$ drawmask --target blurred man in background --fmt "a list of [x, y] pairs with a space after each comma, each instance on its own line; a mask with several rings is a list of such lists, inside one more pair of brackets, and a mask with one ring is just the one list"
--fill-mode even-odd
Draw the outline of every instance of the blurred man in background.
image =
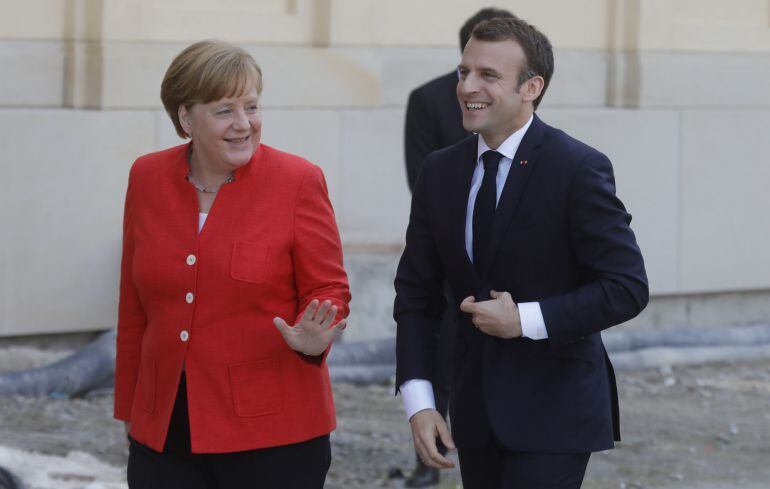
[[[457, 70], [453, 70], [418, 87], [411, 92], [407, 106], [405, 129], [405, 152], [408, 183], [411, 192], [415, 185], [423, 159], [431, 152], [454, 144], [470, 135], [463, 127], [461, 110], [457, 99], [456, 88], [458, 79]], [[455, 329], [455, 312], [448, 309], [443, 318], [438, 340], [439, 344], [435, 363], [436, 381], [433, 386], [436, 409], [445, 418], [447, 413], [451, 378], [450, 373], [451, 355]], [[491, 8], [484, 8], [476, 13], [465, 22], [459, 32], [461, 53], [468, 41], [474, 28], [479, 22], [497, 17], [513, 17], [512, 13], [506, 10]], [[428, 467], [417, 457], [416, 468], [406, 482], [406, 487], [426, 487], [436, 484], [440, 478], [438, 469]], [[441, 450], [446, 451], [442, 445]]]

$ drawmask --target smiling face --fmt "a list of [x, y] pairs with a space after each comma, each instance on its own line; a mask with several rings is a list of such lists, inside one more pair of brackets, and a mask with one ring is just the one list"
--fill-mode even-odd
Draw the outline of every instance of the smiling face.
[[520, 71], [526, 68], [526, 56], [520, 45], [512, 40], [486, 42], [472, 37], [466, 46], [458, 70], [457, 98], [461, 106], [464, 127], [467, 131], [481, 134], [489, 147], [496, 148], [510, 135], [525, 124], [534, 111], [533, 102], [542, 91], [543, 79], [538, 76], [531, 77], [519, 86], [518, 80]]
[[188, 108], [183, 105], [179, 107], [179, 117], [181, 125], [193, 140], [193, 161], [216, 173], [228, 173], [248, 163], [259, 146], [261, 136], [262, 118], [259, 106], [259, 96], [256, 86], [242, 96], [228, 97], [212, 102], [195, 104]]

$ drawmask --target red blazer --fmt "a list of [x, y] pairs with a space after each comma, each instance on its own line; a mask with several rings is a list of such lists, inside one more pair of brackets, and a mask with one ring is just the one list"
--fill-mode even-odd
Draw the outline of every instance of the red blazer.
[[309, 358], [290, 349], [271, 320], [278, 315], [292, 324], [312, 299], [329, 299], [340, 309], [338, 320], [347, 315], [350, 295], [342, 260], [341, 242], [321, 169], [301, 158], [261, 145], [249, 163], [235, 172], [235, 181], [221, 187], [200, 235], [198, 231], [198, 204], [195, 189], [186, 181], [188, 144], [140, 157], [131, 168], [125, 205], [115, 380], [115, 418], [131, 422], [131, 437], [156, 450], [162, 452], [183, 366], [186, 372], [192, 451], [198, 453], [221, 453], [296, 443], [331, 432], [335, 426], [333, 399], [325, 357]]

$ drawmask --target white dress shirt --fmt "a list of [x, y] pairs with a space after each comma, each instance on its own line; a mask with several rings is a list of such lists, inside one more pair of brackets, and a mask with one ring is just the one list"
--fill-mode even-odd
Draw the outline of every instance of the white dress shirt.
[[[398, 388], [401, 393], [408, 420], [419, 411], [427, 409], [435, 409], [434, 392], [430, 381], [423, 379], [409, 379]], [[476, 197], [482, 183], [484, 172], [482, 156], [484, 152], [491, 149], [479, 133], [478, 140], [477, 161], [472, 178], [466, 211], [465, 236], [465, 247], [469, 258], [473, 261], [473, 214]], [[496, 200], [498, 204], [515, 155], [520, 144], [533, 119], [532, 115], [524, 126], [512, 134], [495, 150], [503, 155], [500, 161], [496, 178]], [[522, 332], [522, 336], [535, 340], [547, 339], [548, 336], [539, 302], [518, 303]]]

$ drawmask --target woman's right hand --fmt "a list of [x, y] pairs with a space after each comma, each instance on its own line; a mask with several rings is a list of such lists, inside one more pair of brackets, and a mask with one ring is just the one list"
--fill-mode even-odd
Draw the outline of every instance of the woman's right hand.
[[130, 431], [130, 421], [124, 421], [124, 430], [127, 437]]
[[319, 301], [314, 299], [307, 307], [299, 322], [293, 326], [289, 326], [284, 319], [277, 317], [273, 320], [288, 345], [294, 350], [309, 356], [317, 356], [322, 354], [336, 335], [345, 329], [346, 323], [344, 319], [332, 326], [332, 322], [335, 318], [337, 313], [337, 307], [332, 305], [331, 301], [326, 300], [319, 306]]

